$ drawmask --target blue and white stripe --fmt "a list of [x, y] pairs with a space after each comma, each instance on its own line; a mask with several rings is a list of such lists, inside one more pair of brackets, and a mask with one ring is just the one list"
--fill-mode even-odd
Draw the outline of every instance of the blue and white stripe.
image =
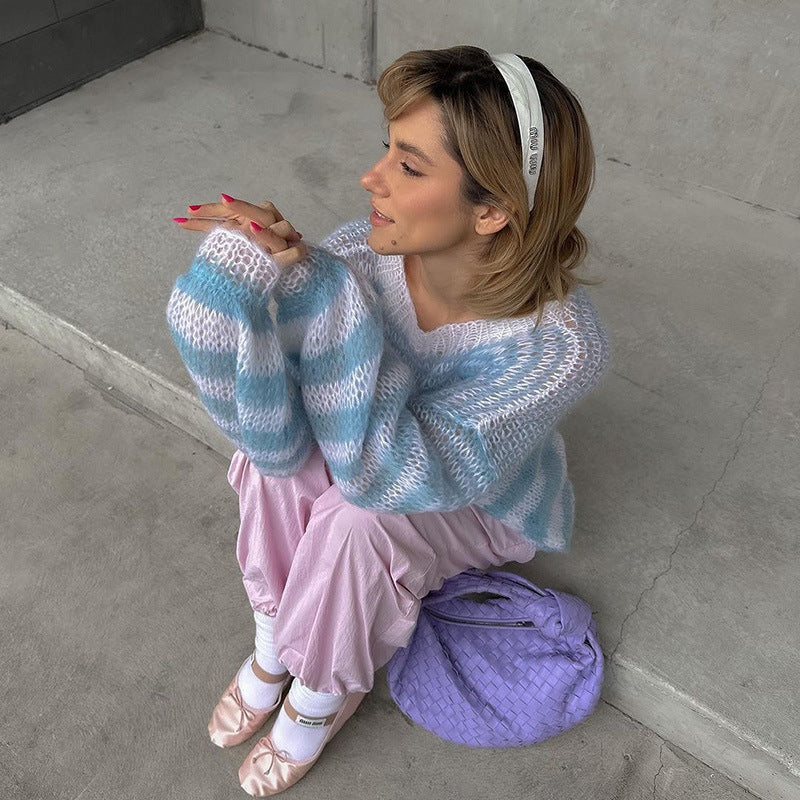
[[297, 473], [315, 446], [320, 447], [336, 484], [351, 503], [374, 510], [401, 513], [456, 509], [474, 503], [532, 539], [540, 550], [565, 550], [570, 542], [575, 500], [567, 474], [564, 444], [554, 425], [567, 408], [596, 384], [608, 361], [607, 341], [589, 299], [580, 291], [565, 309], [550, 309], [538, 329], [529, 319], [466, 324], [462, 339], [451, 325], [426, 356], [419, 348], [429, 342], [416, 326], [412, 308], [404, 307], [404, 276], [365, 245], [363, 223], [351, 223], [326, 240], [329, 249], [311, 247], [308, 258], [282, 272], [270, 257], [243, 235], [217, 227], [204, 241], [189, 271], [177, 280], [166, 312], [172, 335], [203, 402], [215, 422], [263, 473], [283, 477]]

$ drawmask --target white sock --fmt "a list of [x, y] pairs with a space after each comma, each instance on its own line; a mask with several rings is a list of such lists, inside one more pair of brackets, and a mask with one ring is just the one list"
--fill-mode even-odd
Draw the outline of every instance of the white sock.
[[256, 629], [255, 640], [255, 655], [258, 665], [266, 672], [277, 675], [286, 674], [287, 668], [277, 659], [277, 649], [273, 638], [274, 618], [260, 612], [254, 611], [254, 616]]
[[259, 710], [268, 708], [276, 703], [282, 687], [282, 683], [271, 683], [263, 681], [254, 673], [252, 666], [254, 656], [250, 655], [240, 669], [238, 675], [238, 683], [244, 702], [252, 708]]
[[[282, 706], [271, 732], [272, 739], [277, 749], [285, 750], [294, 761], [305, 761], [316, 754], [329, 730], [329, 726], [320, 725], [313, 727], [296, 722], [290, 718]], [[346, 696], [312, 691], [304, 685], [296, 678], [292, 683], [288, 697], [290, 705], [301, 716], [315, 721], [333, 714], [343, 707]]]

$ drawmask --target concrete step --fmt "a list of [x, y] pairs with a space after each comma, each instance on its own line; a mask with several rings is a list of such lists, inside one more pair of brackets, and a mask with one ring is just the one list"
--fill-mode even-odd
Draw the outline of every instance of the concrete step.
[[[0, 503], [4, 557], [0, 562], [0, 600], [4, 621], [0, 634], [0, 665], [5, 679], [0, 690], [0, 796], [7, 800], [64, 800], [222, 798], [240, 795], [235, 773], [252, 743], [223, 752], [209, 743], [205, 728], [211, 708], [252, 645], [252, 619], [233, 554], [237, 498], [225, 480], [224, 458], [118, 394], [13, 328], [0, 328], [0, 368], [4, 376]], [[479, 751], [450, 744], [407, 722], [392, 702], [382, 669], [373, 691], [292, 795], [297, 797], [406, 798], [410, 796], [465, 800], [575, 799], [580, 798], [745, 800], [754, 796], [604, 702], [585, 723], [535, 747]]]
[[[534, 582], [582, 595], [593, 607], [609, 665], [604, 697], [609, 703], [763, 798], [800, 798], [800, 709], [796, 701], [800, 623], [796, 560], [797, 413], [800, 283], [795, 263], [800, 241], [797, 220], [702, 187], [643, 172], [601, 156], [596, 185], [581, 222], [593, 245], [587, 273], [606, 280], [592, 292], [613, 338], [613, 366], [604, 383], [562, 423], [578, 505], [574, 547], [568, 555], [541, 554], [524, 571]], [[0, 316], [124, 395], [227, 456], [233, 450], [207, 422], [169, 337], [163, 312], [174, 278], [189, 265], [199, 238], [170, 223], [190, 203], [211, 201], [220, 191], [257, 201], [271, 198], [311, 242], [344, 221], [368, 213], [368, 199], [356, 179], [381, 153], [380, 107], [373, 88], [206, 32], [161, 50], [0, 127], [0, 179], [9, 189], [0, 198]], [[235, 509], [227, 509], [227, 524], [235, 529]]]

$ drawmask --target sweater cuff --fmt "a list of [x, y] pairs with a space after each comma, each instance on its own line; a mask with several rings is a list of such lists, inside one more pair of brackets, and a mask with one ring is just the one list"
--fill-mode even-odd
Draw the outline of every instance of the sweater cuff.
[[211, 231], [202, 242], [197, 252], [197, 257], [203, 261], [218, 274], [250, 293], [259, 296], [267, 296], [280, 276], [280, 269], [272, 256], [243, 234], [218, 226]]

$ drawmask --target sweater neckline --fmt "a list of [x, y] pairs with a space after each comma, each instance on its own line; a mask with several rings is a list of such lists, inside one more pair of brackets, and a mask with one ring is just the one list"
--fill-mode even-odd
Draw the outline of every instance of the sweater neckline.
[[[415, 307], [406, 282], [403, 255], [384, 255], [379, 257], [379, 272], [387, 277], [387, 312], [397, 326], [403, 331], [416, 351], [425, 355], [438, 355], [468, 351], [480, 345], [531, 332], [535, 326], [536, 314], [520, 317], [498, 319], [494, 320], [484, 319], [447, 323], [430, 331], [423, 331], [418, 324]], [[542, 320], [543, 324], [549, 315], [548, 302]]]

